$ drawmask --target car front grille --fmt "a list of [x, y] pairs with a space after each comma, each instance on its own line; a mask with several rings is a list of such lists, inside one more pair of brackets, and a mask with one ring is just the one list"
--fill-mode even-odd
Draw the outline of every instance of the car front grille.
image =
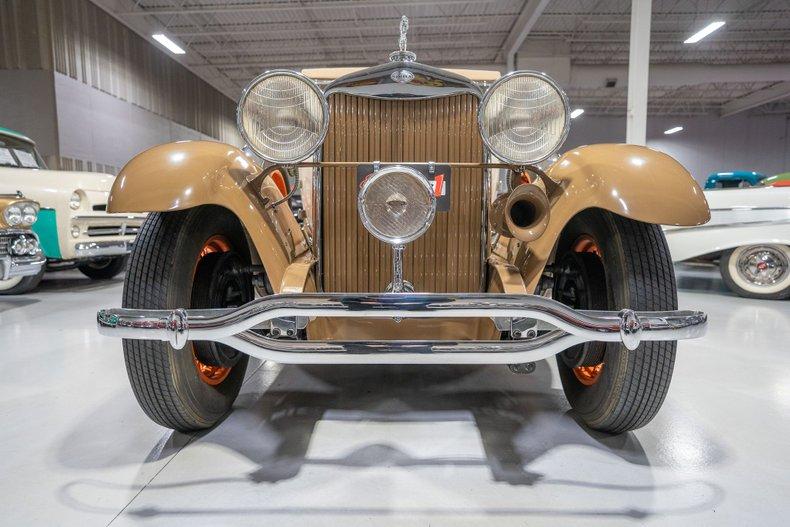
[[88, 226], [85, 233], [90, 237], [112, 236], [127, 235], [136, 235], [139, 230], [139, 226], [129, 226], [118, 225], [116, 226]]
[[11, 235], [5, 234], [0, 234], [0, 257], [8, 255], [9, 247], [11, 240]]
[[[474, 95], [465, 94], [433, 99], [405, 100], [380, 100], [338, 93], [329, 97], [331, 116], [328, 134], [321, 153], [324, 161], [383, 162], [483, 162], [483, 148], [476, 120], [478, 100]], [[404, 278], [412, 282], [418, 292], [480, 292], [483, 273], [481, 240], [484, 203], [483, 169], [477, 168], [453, 169], [451, 174], [450, 207], [449, 212], [438, 212], [432, 225], [422, 237], [408, 244], [404, 252]], [[323, 287], [326, 292], [379, 292], [384, 290], [391, 279], [391, 248], [368, 233], [360, 221], [357, 210], [356, 167], [322, 169], [322, 215], [321, 219]]]

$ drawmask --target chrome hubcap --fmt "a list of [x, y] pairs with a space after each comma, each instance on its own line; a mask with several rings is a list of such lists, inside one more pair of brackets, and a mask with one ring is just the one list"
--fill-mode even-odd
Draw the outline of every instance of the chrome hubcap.
[[740, 275], [749, 282], [759, 286], [771, 286], [782, 280], [788, 272], [789, 263], [784, 253], [771, 247], [759, 246], [747, 248], [740, 256], [737, 263], [737, 268]]

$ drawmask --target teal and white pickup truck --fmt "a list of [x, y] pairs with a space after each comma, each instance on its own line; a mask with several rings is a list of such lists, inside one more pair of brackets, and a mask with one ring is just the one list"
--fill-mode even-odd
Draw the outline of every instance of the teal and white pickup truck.
[[75, 267], [88, 277], [95, 279], [111, 278], [122, 272], [135, 237], [144, 219], [145, 214], [107, 214], [106, 209], [107, 199], [114, 180], [114, 175], [94, 173], [48, 170], [33, 141], [21, 133], [0, 127], [0, 194], [13, 194], [20, 192], [27, 198], [40, 203], [38, 219], [33, 226], [47, 259], [47, 263], [35, 277], [16, 277], [0, 282], [0, 293], [22, 293], [33, 289], [38, 285], [45, 270], [67, 269]]

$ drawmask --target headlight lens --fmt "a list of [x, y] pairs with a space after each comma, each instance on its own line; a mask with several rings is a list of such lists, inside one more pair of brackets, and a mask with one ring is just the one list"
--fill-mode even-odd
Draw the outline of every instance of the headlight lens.
[[34, 224], [36, 222], [38, 213], [38, 207], [32, 204], [26, 204], [22, 209], [22, 223], [30, 225]]
[[75, 191], [70, 197], [69, 206], [71, 209], [76, 210], [80, 208], [82, 199], [80, 194], [79, 193]]
[[75, 226], [77, 225], [71, 227], [71, 234], [73, 238], [77, 238], [80, 236], [81, 232], [79, 226]]
[[325, 139], [328, 123], [328, 107], [322, 92], [313, 81], [295, 72], [276, 70], [264, 74], [253, 80], [243, 93], [238, 108], [237, 119], [241, 135], [253, 151], [264, 159], [276, 163], [292, 163], [300, 161], [312, 155]]
[[3, 213], [5, 221], [9, 226], [14, 226], [18, 225], [23, 222], [23, 218], [22, 207], [16, 204], [14, 204], [5, 208]]
[[362, 183], [358, 197], [358, 210], [363, 224], [372, 235], [388, 244], [401, 245], [419, 237], [430, 227], [435, 215], [436, 201], [431, 185], [421, 173], [409, 167], [397, 165], [381, 169], [367, 177]]
[[492, 85], [484, 97], [479, 110], [479, 122], [482, 138], [493, 154], [503, 161], [514, 164], [531, 164], [544, 160], [557, 150], [567, 136], [569, 125], [569, 107], [566, 96], [559, 86], [547, 76], [536, 72], [516, 72], [502, 78]]

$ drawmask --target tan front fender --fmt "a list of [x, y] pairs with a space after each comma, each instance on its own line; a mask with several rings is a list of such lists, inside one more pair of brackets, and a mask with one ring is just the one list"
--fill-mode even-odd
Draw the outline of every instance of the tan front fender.
[[124, 167], [115, 181], [108, 202], [108, 212], [160, 212], [182, 210], [202, 205], [217, 205], [227, 208], [237, 216], [246, 230], [266, 271], [273, 288], [278, 292], [286, 269], [292, 262], [308, 259], [309, 253], [305, 239], [287, 204], [283, 203], [274, 209], [267, 209], [265, 204], [281, 198], [282, 194], [270, 178], [259, 178], [264, 171], [252, 159], [236, 147], [216, 142], [204, 141], [184, 141], [156, 146], [136, 156]]
[[705, 224], [710, 218], [710, 212], [702, 190], [686, 169], [670, 156], [646, 147], [622, 144], [600, 144], [581, 147], [568, 151], [548, 169], [547, 174], [556, 185], [547, 185], [551, 206], [549, 226], [541, 237], [530, 244], [522, 269], [528, 291], [534, 291], [545, 266], [564, 227], [573, 216], [588, 208], [600, 208], [628, 218], [648, 223], [687, 226]]

